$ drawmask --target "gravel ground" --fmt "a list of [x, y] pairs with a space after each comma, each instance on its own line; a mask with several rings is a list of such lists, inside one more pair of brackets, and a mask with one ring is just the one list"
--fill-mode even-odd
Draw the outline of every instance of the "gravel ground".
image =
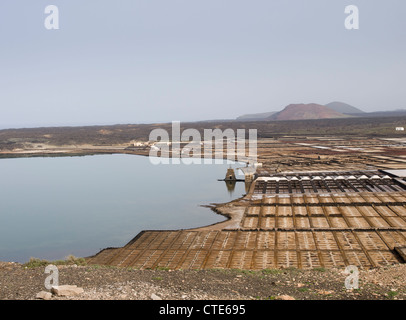
[[[359, 289], [347, 290], [343, 284], [347, 276], [342, 269], [320, 269], [304, 270], [292, 269], [253, 271], [243, 270], [142, 270], [97, 266], [87, 266], [65, 265], [58, 266], [60, 285], [76, 285], [84, 289], [84, 293], [71, 297], [62, 297], [52, 296], [52, 300], [70, 299], [79, 300], [149, 300], [153, 299], [174, 300], [251, 300], [276, 299], [319, 300], [331, 299], [360, 300], [398, 300], [406, 298], [406, 265], [399, 264], [371, 270], [360, 270], [359, 279]], [[45, 267], [26, 268], [22, 264], [7, 262], [0, 262], [0, 300], [31, 300], [36, 299], [36, 294], [41, 291], [47, 291], [44, 285], [45, 278], [49, 275], [44, 273]]]

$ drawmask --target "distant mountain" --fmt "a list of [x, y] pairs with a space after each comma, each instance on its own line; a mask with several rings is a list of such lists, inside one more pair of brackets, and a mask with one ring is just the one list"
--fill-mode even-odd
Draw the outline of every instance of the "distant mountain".
[[325, 105], [326, 106], [331, 109], [337, 112], [344, 114], [360, 114], [365, 113], [365, 112], [357, 108], [345, 103], [341, 102], [332, 102]]
[[267, 118], [267, 120], [277, 120], [275, 121], [284, 120], [296, 120], [319, 119], [342, 118], [349, 117], [349, 116], [333, 110], [326, 106], [314, 103], [308, 104], [291, 104], [287, 106], [281, 111], [274, 114]]
[[[316, 110], [304, 112], [302, 116], [298, 115], [298, 119], [321, 119], [326, 117], [330, 117], [334, 118], [339, 117], [343, 117], [344, 114], [351, 115], [361, 116], [365, 113], [363, 111], [348, 104], [341, 102], [331, 102], [325, 106], [331, 110], [325, 110], [321, 105], [317, 104], [311, 104], [314, 105], [320, 106], [319, 109], [320, 115], [316, 115], [317, 111]], [[268, 112], [248, 114], [243, 115], [236, 118], [237, 121], [264, 121], [269, 120], [279, 112]], [[333, 114], [327, 115], [333, 111], [339, 114]], [[306, 107], [302, 107], [303, 111], [307, 108]], [[304, 103], [300, 105], [305, 106]], [[283, 118], [283, 115], [279, 116]]]
[[258, 121], [281, 120], [294, 120], [317, 119], [352, 117], [365, 117], [363, 118], [387, 117], [406, 116], [406, 109], [400, 109], [387, 111], [365, 112], [355, 107], [345, 103], [336, 101], [323, 105], [314, 103], [308, 104], [292, 104], [288, 106], [283, 110], [278, 112], [269, 112], [250, 114], [243, 115], [236, 118], [237, 121]]
[[396, 110], [384, 111], [368, 112], [351, 114], [352, 116], [361, 117], [375, 118], [376, 117], [389, 117], [406, 116], [406, 110], [404, 109], [400, 109]]
[[247, 114], [238, 117], [235, 119], [241, 121], [258, 120], [264, 120], [272, 115], [276, 113], [277, 112], [267, 112], [263, 113]]

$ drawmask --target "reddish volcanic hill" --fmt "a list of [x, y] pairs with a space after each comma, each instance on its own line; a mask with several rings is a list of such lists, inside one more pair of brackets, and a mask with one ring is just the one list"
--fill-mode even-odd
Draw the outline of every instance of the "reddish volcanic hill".
[[267, 119], [272, 120], [295, 120], [318, 119], [340, 118], [349, 117], [341, 113], [335, 111], [323, 105], [312, 103], [309, 104], [291, 104], [287, 106], [281, 111], [274, 114]]

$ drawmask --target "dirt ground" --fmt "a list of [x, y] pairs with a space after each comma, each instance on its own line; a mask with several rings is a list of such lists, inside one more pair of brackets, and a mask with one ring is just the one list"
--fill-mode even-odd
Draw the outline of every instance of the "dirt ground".
[[[275, 269], [258, 271], [238, 270], [143, 270], [109, 267], [95, 265], [91, 266], [64, 265], [58, 266], [60, 285], [76, 285], [84, 289], [84, 293], [71, 297], [59, 297], [53, 296], [50, 300], [151, 300], [155, 299], [170, 300], [272, 300], [276, 299], [287, 300], [291, 299], [300, 300], [404, 300], [406, 296], [406, 264], [401, 264], [368, 270], [359, 270], [359, 289], [346, 290], [344, 283], [348, 274], [344, 274], [344, 269], [314, 269], [310, 270], [288, 269], [279, 270]], [[47, 276], [44, 267], [25, 267], [21, 264], [8, 262], [0, 262], [0, 300], [34, 300], [40, 291], [47, 291], [44, 284]]]

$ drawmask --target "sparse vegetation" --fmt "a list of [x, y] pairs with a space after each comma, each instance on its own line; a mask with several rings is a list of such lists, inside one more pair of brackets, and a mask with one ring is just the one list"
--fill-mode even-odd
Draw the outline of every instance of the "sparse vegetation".
[[167, 267], [166, 267], [156, 267], [156, 271], [157, 270], [167, 271], [171, 269]]
[[80, 266], [86, 265], [86, 260], [83, 258], [78, 258], [72, 255], [70, 255], [65, 258], [65, 260], [58, 260], [50, 261], [31, 257], [29, 261], [23, 264], [22, 266], [26, 268], [33, 268], [46, 266], [51, 264], [56, 265], [75, 265], [73, 264]]
[[393, 299], [399, 294], [397, 293], [399, 292], [395, 291], [392, 290], [388, 292], [387, 295], [389, 299]]
[[265, 274], [275, 275], [280, 274], [284, 272], [282, 269], [266, 269], [262, 270], [262, 273]]

